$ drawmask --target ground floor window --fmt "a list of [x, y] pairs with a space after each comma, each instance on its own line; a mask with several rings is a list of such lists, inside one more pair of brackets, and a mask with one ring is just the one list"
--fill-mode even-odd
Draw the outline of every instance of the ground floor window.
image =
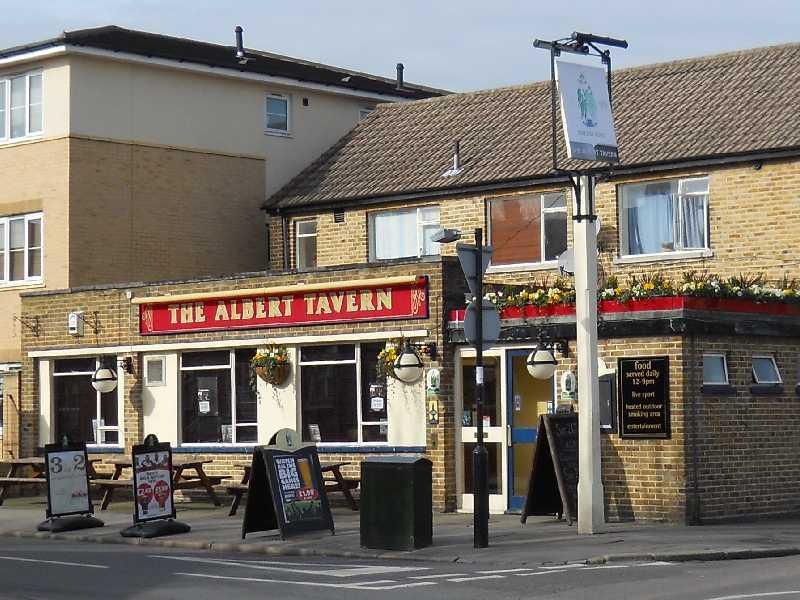
[[0, 436], [3, 432], [3, 411], [4, 389], [4, 377], [0, 376]]
[[330, 443], [373, 443], [388, 442], [388, 413], [385, 376], [378, 373], [378, 354], [386, 345], [382, 343], [347, 344], [304, 347], [300, 349], [300, 392], [302, 419], [301, 427], [304, 441]]
[[65, 434], [72, 443], [104, 444], [117, 445], [121, 443], [119, 410], [117, 390], [107, 393], [99, 393], [92, 387], [91, 377], [100, 365], [99, 358], [74, 358], [54, 361], [53, 376], [54, 440], [61, 440]]
[[200, 352], [189, 352], [181, 354], [181, 426], [183, 443], [257, 443], [257, 394], [256, 377], [250, 364], [256, 349], [238, 349]]

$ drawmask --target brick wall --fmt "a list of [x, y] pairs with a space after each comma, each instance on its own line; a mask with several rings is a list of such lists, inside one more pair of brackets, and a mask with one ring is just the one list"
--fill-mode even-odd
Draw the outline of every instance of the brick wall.
[[[264, 276], [245, 276], [191, 282], [144, 285], [25, 296], [23, 300], [25, 313], [41, 315], [40, 335], [27, 334], [22, 342], [24, 347], [20, 453], [30, 455], [38, 444], [38, 362], [26, 355], [29, 351], [126, 345], [208, 341], [223, 341], [227, 339], [253, 339], [254, 343], [263, 343], [272, 336], [354, 334], [392, 330], [428, 329], [430, 341], [435, 341], [445, 357], [453, 353], [442, 337], [442, 316], [455, 299], [463, 299], [463, 277], [454, 277], [461, 269], [453, 260], [406, 261], [380, 267], [340, 268], [305, 274], [301, 277], [291, 274]], [[136, 297], [184, 293], [198, 293], [256, 288], [301, 283], [334, 282], [401, 275], [429, 275], [429, 319], [318, 325], [311, 328], [298, 326], [223, 332], [207, 332], [172, 335], [140, 336], [138, 332], [138, 309], [126, 298], [129, 291]], [[439, 509], [452, 508], [455, 502], [452, 463], [454, 436], [452, 416], [453, 403], [451, 394], [441, 404], [439, 425], [431, 427], [428, 435], [436, 438], [436, 445], [429, 448], [429, 456], [434, 463], [434, 504]], [[124, 411], [126, 452], [144, 436], [140, 390], [142, 367], [140, 356], [132, 352], [136, 373], [125, 378]], [[84, 337], [74, 338], [67, 333], [66, 323], [67, 313], [82, 309], [90, 320], [97, 318], [97, 333], [87, 324]], [[361, 457], [348, 455], [323, 458], [331, 462], [345, 460], [359, 461]], [[221, 469], [227, 468], [229, 454], [214, 455]], [[452, 390], [452, 373], [446, 372], [442, 379], [445, 390]], [[451, 283], [447, 296], [443, 295], [442, 282], [447, 277]], [[355, 477], [358, 468], [355, 464], [346, 471]], [[444, 364], [445, 358], [439, 357], [439, 365]]]
[[[780, 279], [786, 272], [792, 277], [800, 277], [800, 237], [796, 233], [800, 227], [800, 160], [766, 162], [757, 171], [750, 162], [739, 165], [710, 167], [705, 170], [688, 170], [615, 178], [611, 181], [598, 183], [596, 193], [597, 212], [603, 224], [597, 241], [600, 249], [599, 271], [601, 278], [616, 274], [623, 281], [627, 275], [661, 271], [679, 281], [682, 273], [687, 270], [708, 271], [730, 276], [743, 273], [765, 272], [773, 279]], [[618, 185], [651, 180], [705, 175], [709, 176], [709, 240], [713, 256], [670, 261], [668, 254], [655, 261], [625, 264], [619, 263]], [[429, 204], [439, 204], [441, 226], [461, 230], [468, 242], [475, 227], [483, 226], [487, 237], [486, 204], [487, 199], [533, 192], [539, 193], [562, 191], [572, 195], [570, 186], [546, 186], [517, 191], [461, 195], [436, 199], [389, 203], [373, 209], [345, 209], [345, 223], [335, 224], [331, 211], [318, 213], [318, 265], [325, 266], [368, 260], [367, 222], [370, 210], [384, 210]], [[488, 275], [487, 281], [501, 283], [524, 283], [558, 275], [558, 268]], [[273, 218], [270, 229], [271, 241], [271, 269], [282, 269], [282, 237], [279, 219]], [[571, 218], [568, 222], [568, 245], [572, 246], [573, 226]], [[455, 254], [454, 244], [442, 247], [443, 255]], [[294, 232], [290, 226], [290, 251], [294, 260]]]

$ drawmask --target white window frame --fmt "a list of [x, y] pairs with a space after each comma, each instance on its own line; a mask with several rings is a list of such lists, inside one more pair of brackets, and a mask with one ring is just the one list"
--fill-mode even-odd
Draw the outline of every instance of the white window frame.
[[[287, 137], [291, 135], [292, 125], [291, 96], [288, 94], [274, 92], [266, 93], [264, 104], [264, 125], [266, 134]], [[285, 130], [283, 129], [271, 128], [267, 125], [269, 121], [268, 116], [270, 114], [268, 111], [269, 99], [274, 99], [284, 101], [286, 104], [286, 117], [287, 125]]]
[[[13, 142], [24, 140], [42, 135], [44, 130], [44, 78], [41, 70], [31, 71], [31, 72], [11, 74], [6, 76], [0, 77], [0, 87], [4, 87], [5, 93], [5, 100], [4, 104], [0, 109], [4, 123], [3, 135], [0, 135], [0, 143]], [[25, 77], [25, 100], [24, 104], [25, 122], [25, 133], [21, 136], [11, 137], [11, 80]], [[30, 98], [31, 77], [41, 76], [42, 88], [42, 100], [40, 104], [42, 108], [42, 125], [41, 129], [32, 131], [30, 128], [30, 111], [31, 107]]]
[[[157, 356], [145, 356], [143, 361], [144, 367], [144, 385], [147, 387], [157, 387], [166, 385], [166, 356], [162, 355]], [[153, 362], [160, 362], [162, 366], [162, 376], [160, 380], [150, 378], [149, 363]]]
[[[310, 265], [300, 266], [300, 238], [318, 237], [318, 224], [316, 218], [309, 218], [307, 219], [299, 219], [294, 222], [295, 232], [295, 265], [298, 270], [314, 269], [317, 265], [317, 259], [315, 258], [314, 265]], [[315, 230], [313, 234], [307, 233], [300, 233], [300, 224], [310, 223], [310, 222], [315, 224]]]
[[[106, 355], [95, 359], [95, 367], [93, 371], [76, 371], [60, 373], [56, 372], [55, 363], [58, 359], [53, 364], [52, 377], [88, 376], [91, 378], [97, 370], [104, 364], [104, 359], [108, 363], [113, 363], [118, 379], [117, 386], [113, 393], [117, 394], [117, 416], [118, 426], [97, 426], [97, 435], [102, 441], [98, 442], [96, 438], [95, 444], [87, 444], [88, 448], [99, 447], [121, 447], [125, 446], [124, 429], [124, 399], [121, 395], [124, 387], [122, 369], [116, 366], [119, 358], [115, 355]], [[95, 420], [101, 419], [101, 411], [102, 393], [95, 390], [96, 399], [95, 414]], [[118, 442], [105, 442], [105, 435], [109, 432], [117, 432]], [[57, 410], [55, 405], [56, 399], [51, 398], [54, 415]], [[80, 358], [66, 356], [62, 359]]]
[[[780, 371], [773, 355], [765, 354], [754, 354], [751, 359], [751, 366], [753, 380], [755, 384], [770, 385], [778, 385], [783, 383]], [[775, 370], [777, 380], [771, 381], [760, 381], [756, 373], [755, 367], [752, 363], [755, 359], [765, 359], [770, 360]]]
[[[564, 213], [568, 217], [567, 209], [568, 195], [562, 191], [552, 191], [535, 194], [524, 194], [532, 199], [538, 195], [540, 206], [539, 217], [540, 243], [540, 256], [545, 257], [545, 222], [544, 215], [550, 213]], [[503, 272], [548, 269], [557, 265], [558, 261], [554, 260], [542, 260], [535, 262], [513, 263], [494, 265], [490, 265], [486, 272]], [[488, 244], [492, 245], [491, 203], [495, 201], [500, 202], [513, 199], [519, 199], [519, 196], [499, 196], [488, 199], [489, 204], [487, 213], [488, 231]], [[564, 199], [564, 206], [545, 208], [544, 198], [551, 195], [561, 195]], [[566, 248], [570, 248], [568, 242]]]
[[[42, 211], [28, 214], [0, 217], [0, 223], [3, 227], [3, 234], [0, 238], [0, 253], [2, 253], [2, 277], [0, 277], [0, 287], [10, 287], [42, 283], [44, 279], [44, 221]], [[24, 275], [22, 279], [10, 280], [10, 228], [11, 221], [24, 220], [24, 260], [23, 265]], [[40, 276], [28, 276], [29, 270], [29, 251], [34, 248], [29, 247], [29, 221], [40, 219], [40, 230], [41, 246], [37, 248], [40, 250]]]
[[[355, 357], [351, 359], [320, 361], [302, 361], [302, 347], [298, 348], [298, 366], [300, 370], [305, 366], [320, 366], [331, 365], [354, 364], [356, 368], [356, 385], [357, 431], [357, 441], [343, 442], [316, 442], [316, 446], [323, 448], [328, 447], [338, 447], [350, 445], [369, 446], [389, 446], [388, 428], [389, 424], [388, 401], [388, 384], [386, 388], [387, 421], [363, 421], [362, 412], [362, 378], [361, 351], [362, 343], [344, 343], [341, 345], [353, 345]], [[385, 425], [387, 429], [387, 442], [363, 442], [363, 426]], [[309, 425], [303, 422], [302, 389], [302, 376], [298, 373], [296, 394], [298, 411], [298, 419], [301, 429]], [[371, 341], [365, 343], [375, 343]]]
[[720, 358], [722, 359], [723, 370], [724, 376], [724, 381], [721, 382], [717, 381], [706, 381], [704, 375], [703, 380], [703, 385], [728, 385], [730, 384], [728, 367], [727, 362], [727, 358], [726, 354], [722, 353], [703, 353], [703, 362], [704, 366], [707, 357]]
[[[183, 367], [183, 357], [185, 353], [192, 353], [217, 352], [217, 349], [193, 350], [180, 354], [179, 363], [179, 379], [178, 388], [179, 392], [178, 417], [178, 428], [181, 447], [213, 447], [250, 446], [255, 445], [259, 442], [237, 442], [237, 427], [256, 427], [257, 434], [255, 438], [259, 439], [259, 422], [238, 422], [236, 412], [236, 379], [235, 356], [236, 350], [248, 349], [246, 347], [229, 349], [228, 364], [207, 365], [192, 367]], [[182, 412], [183, 394], [182, 372], [211, 370], [220, 371], [226, 368], [230, 370], [231, 425], [232, 429], [231, 442], [183, 442]]]
[[[413, 258], [415, 255], [382, 259], [375, 258], [375, 229], [374, 220], [377, 215], [398, 214], [406, 214], [416, 210], [416, 216], [417, 258], [425, 256], [437, 256], [441, 254], [440, 244], [435, 244], [436, 252], [429, 254], [424, 254], [424, 230], [426, 226], [433, 225], [439, 226], [441, 222], [441, 209], [439, 205], [425, 205], [425, 206], [397, 209], [370, 212], [368, 216], [369, 258], [369, 262], [379, 262], [387, 260], [395, 260], [403, 258]], [[432, 208], [436, 208], [439, 216], [436, 220], [426, 220], [422, 218], [424, 211]]]
[[4, 422], [3, 415], [4, 396], [5, 382], [4, 374], [0, 374], [0, 437], [3, 433], [3, 426]]
[[[678, 260], [711, 256], [709, 219], [710, 197], [710, 181], [707, 175], [636, 182], [619, 185], [618, 189], [619, 257], [614, 261], [619, 263], [630, 262], [642, 262], [650, 260]], [[651, 183], [662, 183], [677, 181], [677, 198], [696, 196], [706, 196], [703, 216], [704, 246], [699, 248], [684, 248], [676, 247], [672, 250], [665, 250], [653, 253], [629, 254], [629, 241], [627, 237], [628, 225], [627, 210], [623, 210], [626, 188]], [[682, 189], [687, 183], [702, 180], [706, 182], [706, 193], [694, 192], [683, 193]], [[683, 221], [683, 203], [678, 200], [677, 205], [678, 214], [677, 221], [678, 228]], [[675, 234], [673, 230], [673, 244], [676, 244]]]

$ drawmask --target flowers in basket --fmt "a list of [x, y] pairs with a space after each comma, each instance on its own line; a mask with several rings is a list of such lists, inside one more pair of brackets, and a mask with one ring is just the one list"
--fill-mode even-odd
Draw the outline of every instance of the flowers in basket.
[[395, 363], [401, 352], [402, 346], [402, 340], [393, 339], [389, 341], [383, 349], [378, 353], [377, 369], [378, 375], [384, 377], [391, 377], [397, 379], [394, 369]]
[[289, 357], [288, 352], [285, 346], [273, 344], [260, 351], [257, 351], [251, 360], [251, 365], [259, 377], [266, 382], [273, 385], [279, 385], [283, 383], [289, 375], [290, 369]]

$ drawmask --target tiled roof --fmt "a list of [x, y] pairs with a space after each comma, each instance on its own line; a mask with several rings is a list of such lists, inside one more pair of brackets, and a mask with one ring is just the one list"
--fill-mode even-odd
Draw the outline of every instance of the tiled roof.
[[411, 99], [429, 98], [447, 93], [446, 91], [411, 83], [404, 83], [402, 90], [396, 90], [396, 80], [341, 68], [246, 48], [247, 55], [256, 59], [241, 66], [235, 58], [235, 47], [127, 29], [111, 25], [96, 28], [68, 31], [56, 38], [7, 49], [0, 49], [0, 57], [12, 56], [51, 46], [63, 44], [172, 60], [232, 69], [239, 71], [286, 78], [349, 89]]
[[[321, 203], [349, 202], [405, 194], [423, 194], [442, 190], [545, 177], [552, 174], [550, 82], [453, 95], [412, 102], [382, 105], [268, 201], [268, 205], [289, 208]], [[797, 99], [800, 95], [800, 43], [645, 66], [617, 71], [613, 77], [615, 119], [622, 165], [633, 166], [800, 147]], [[463, 171], [455, 177], [442, 177], [452, 163], [452, 141], [459, 138]], [[561, 122], [557, 122], [562, 155]]]

